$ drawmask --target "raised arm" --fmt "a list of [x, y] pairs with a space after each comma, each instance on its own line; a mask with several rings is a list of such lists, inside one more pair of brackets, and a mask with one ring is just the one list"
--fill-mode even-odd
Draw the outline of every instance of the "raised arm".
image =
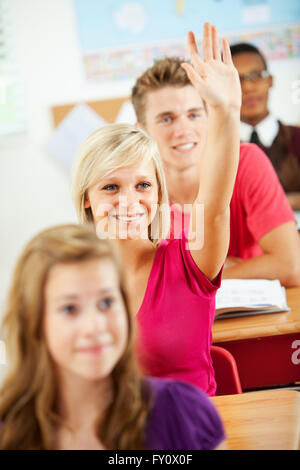
[[[201, 157], [199, 178], [200, 184], [198, 195], [193, 205], [189, 234], [189, 249], [194, 260], [203, 273], [212, 280], [216, 277], [225, 260], [229, 243], [229, 206], [234, 186], [236, 174], [238, 168], [240, 136], [239, 129], [240, 119], [241, 90], [238, 74], [232, 63], [229, 46], [226, 40], [222, 40], [223, 53], [221, 58], [216, 28], [206, 23], [204, 27], [203, 40], [203, 60], [199, 55], [194, 36], [190, 31], [188, 38], [188, 46], [192, 65], [186, 63], [182, 64], [192, 83], [206, 103], [208, 114], [208, 131], [204, 150]], [[200, 207], [204, 208], [204, 242], [201, 248], [198, 239]]]

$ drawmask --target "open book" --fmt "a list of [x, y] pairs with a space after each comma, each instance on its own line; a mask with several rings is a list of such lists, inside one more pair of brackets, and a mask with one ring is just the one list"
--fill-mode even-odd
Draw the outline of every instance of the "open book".
[[249, 279], [224, 279], [216, 295], [216, 319], [232, 318], [236, 317], [281, 312], [290, 310], [287, 305], [286, 301], [285, 288], [282, 287], [279, 280]]

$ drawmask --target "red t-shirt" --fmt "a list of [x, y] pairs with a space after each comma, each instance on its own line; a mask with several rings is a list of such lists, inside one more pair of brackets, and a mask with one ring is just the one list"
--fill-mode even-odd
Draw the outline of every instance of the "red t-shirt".
[[136, 318], [138, 326], [138, 357], [144, 373], [151, 376], [169, 378], [190, 383], [200, 388], [209, 395], [215, 395], [216, 385], [210, 352], [212, 341], [212, 329], [215, 313], [215, 295], [221, 281], [221, 271], [213, 283], [200, 271], [187, 248], [187, 240], [183, 233], [181, 239], [175, 239], [169, 242], [165, 240], [161, 242], [157, 250], [149, 278], [144, 298]]
[[[262, 251], [258, 243], [262, 236], [273, 229], [289, 221], [295, 221], [295, 218], [276, 173], [269, 159], [257, 145], [244, 143], [240, 145], [240, 157], [238, 170], [234, 189], [230, 205], [230, 242], [228, 255], [238, 257], [245, 259], [261, 255]], [[174, 239], [174, 231], [177, 224], [184, 224], [185, 231], [189, 229], [189, 214], [182, 215], [176, 208], [172, 208], [171, 222], [170, 239]]]

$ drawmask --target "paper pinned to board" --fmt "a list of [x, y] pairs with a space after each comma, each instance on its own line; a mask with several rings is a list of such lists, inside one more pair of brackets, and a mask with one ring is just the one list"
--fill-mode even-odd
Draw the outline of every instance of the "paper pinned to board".
[[125, 101], [121, 107], [117, 117], [115, 121], [117, 123], [125, 123], [134, 125], [137, 121], [136, 115], [132, 104], [130, 101]]
[[86, 139], [90, 133], [108, 123], [89, 106], [85, 104], [79, 104], [74, 107], [60, 123], [54, 131], [52, 135], [46, 144], [45, 150], [69, 172], [71, 171], [74, 159], [82, 142]]

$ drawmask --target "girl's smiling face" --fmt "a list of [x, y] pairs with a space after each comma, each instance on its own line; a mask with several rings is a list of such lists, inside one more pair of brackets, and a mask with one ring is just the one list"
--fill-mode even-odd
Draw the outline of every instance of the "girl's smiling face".
[[127, 239], [148, 238], [148, 228], [154, 218], [157, 209], [158, 197], [158, 185], [153, 162], [147, 163], [140, 163], [142, 164], [120, 168], [110, 173], [89, 188], [85, 202], [85, 208], [91, 208], [93, 215], [97, 233], [100, 237], [104, 234], [112, 239], [120, 238]]
[[117, 271], [112, 261], [106, 258], [96, 259], [81, 262], [59, 263], [52, 267], [47, 278], [44, 294], [44, 334], [50, 355], [60, 376], [78, 376], [91, 381], [104, 380], [108, 378], [126, 348], [128, 333], [127, 316], [122, 296], [119, 287], [119, 280]]

